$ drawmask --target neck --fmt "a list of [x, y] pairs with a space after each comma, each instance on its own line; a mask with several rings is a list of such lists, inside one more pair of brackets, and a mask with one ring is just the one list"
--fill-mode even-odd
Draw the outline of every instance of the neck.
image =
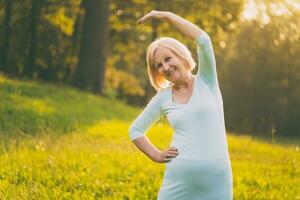
[[193, 85], [194, 78], [195, 78], [193, 74], [189, 73], [187, 75], [180, 80], [178, 80], [175, 84], [174, 82], [174, 87], [175, 89], [188, 88]]

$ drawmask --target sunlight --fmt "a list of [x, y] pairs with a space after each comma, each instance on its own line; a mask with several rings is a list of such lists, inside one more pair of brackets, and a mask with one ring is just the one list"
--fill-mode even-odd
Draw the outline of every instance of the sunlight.
[[287, 9], [287, 8], [284, 4], [280, 3], [271, 3], [270, 5], [270, 9], [272, 13], [278, 16], [285, 15], [283, 14], [291, 15], [291, 11]]
[[243, 14], [243, 18], [247, 20], [251, 20], [255, 18], [256, 18], [256, 17], [258, 14], [257, 6], [255, 2], [253, 0], [249, 0], [245, 5]]
[[300, 11], [300, 4], [299, 0], [298, 2], [294, 0], [285, 0], [285, 1], [287, 4], [288, 5], [294, 8], [295, 10]]
[[300, 11], [300, 3], [297, 2], [292, 0], [286, 0], [281, 2], [273, 3], [266, 4], [264, 1], [248, 0], [244, 7], [244, 11], [242, 15], [242, 20], [248, 21], [249, 20], [260, 19], [263, 24], [265, 24], [269, 23], [270, 19], [269, 15], [267, 14], [268, 12], [273, 14], [277, 16], [286, 15], [291, 15], [292, 10], [291, 9], [295, 10]]
[[250, 0], [245, 4], [244, 11], [242, 17], [242, 19], [247, 21], [248, 20], [260, 19], [260, 21], [264, 24], [265, 24], [269, 23], [270, 19], [268, 15], [267, 16], [267, 12], [268, 6], [263, 2], [258, 2], [254, 0]]
[[245, 5], [244, 11], [242, 16], [242, 20], [249, 20], [260, 19], [260, 21], [264, 24], [265, 24], [269, 23], [270, 19], [267, 13], [267, 10], [268, 8], [266, 4], [262, 2], [257, 2], [254, 0], [249, 0]]

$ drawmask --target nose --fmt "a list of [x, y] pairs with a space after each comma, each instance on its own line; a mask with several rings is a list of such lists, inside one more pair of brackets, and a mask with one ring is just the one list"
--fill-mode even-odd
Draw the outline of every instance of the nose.
[[168, 71], [169, 67], [169, 65], [167, 63], [163, 62], [162, 65], [164, 74], [165, 73]]

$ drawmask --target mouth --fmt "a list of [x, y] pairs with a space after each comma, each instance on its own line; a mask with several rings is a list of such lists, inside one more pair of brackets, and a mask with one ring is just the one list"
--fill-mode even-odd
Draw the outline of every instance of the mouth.
[[176, 69], [172, 70], [168, 73], [167, 72], [167, 76], [171, 76], [172, 75], [177, 71], [175, 70]]

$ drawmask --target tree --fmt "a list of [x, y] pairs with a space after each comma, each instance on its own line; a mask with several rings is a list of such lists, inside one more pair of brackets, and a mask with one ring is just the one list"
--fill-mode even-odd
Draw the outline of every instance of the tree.
[[30, 17], [30, 25], [29, 23], [30, 31], [30, 35], [28, 55], [28, 59], [27, 63], [25, 67], [25, 73], [29, 78], [33, 78], [34, 74], [36, 71], [35, 63], [36, 55], [37, 41], [38, 27], [40, 19], [41, 9], [43, 1], [39, 0], [32, 0], [31, 6]]
[[93, 91], [94, 93], [98, 93], [102, 94], [103, 92], [106, 57], [107, 48], [108, 44], [108, 27], [109, 5], [109, 0], [88, 0], [83, 3], [85, 13], [84, 17], [82, 35], [78, 66], [75, 70], [74, 74], [73, 83], [76, 87]]
[[269, 14], [270, 19], [269, 23], [263, 24], [260, 20], [256, 20], [245, 22], [239, 27], [239, 31], [235, 34], [231, 35], [228, 46], [222, 53], [223, 57], [222, 62], [223, 69], [221, 75], [221, 83], [224, 99], [224, 106], [227, 128], [236, 132], [246, 132], [270, 134], [275, 132], [282, 136], [295, 136], [299, 135], [300, 129], [298, 125], [298, 120], [300, 117], [300, 60], [299, 58], [300, 50], [299, 46], [300, 34], [299, 30], [300, 24], [298, 19], [300, 11], [287, 15], [278, 16]]
[[[128, 103], [138, 104], [143, 105], [151, 95], [152, 90], [147, 77], [145, 54], [147, 47], [156, 37], [165, 36], [173, 37], [181, 41], [188, 46], [196, 59], [195, 44], [191, 41], [182, 35], [167, 23], [158, 21], [156, 26], [150, 23], [145, 24], [142, 26], [137, 25], [136, 20], [153, 9], [164, 10], [168, 10], [188, 19], [198, 25], [210, 34], [216, 51], [220, 49], [220, 44], [224, 39], [224, 35], [229, 34], [233, 31], [243, 8], [244, 1], [229, 0], [217, 1], [175, 0], [171, 2], [163, 1], [135, 0], [121, 1], [123, 0], [117, 0], [112, 3], [112, 13], [110, 20], [111, 27], [110, 32], [110, 39], [114, 44], [111, 48], [109, 56], [111, 62], [108, 67], [113, 67], [120, 71], [127, 73], [136, 78], [139, 83], [138, 87], [143, 88], [146, 93], [144, 97], [137, 93], [119, 97], [127, 100]], [[122, 87], [122, 84], [117, 87]], [[132, 87], [137, 87], [133, 85]]]
[[4, 42], [2, 50], [1, 61], [2, 61], [0, 64], [3, 72], [8, 72], [7, 65], [7, 58], [10, 48], [10, 43], [11, 27], [10, 23], [11, 23], [12, 3], [10, 0], [6, 0], [5, 3], [5, 13], [4, 30]]

